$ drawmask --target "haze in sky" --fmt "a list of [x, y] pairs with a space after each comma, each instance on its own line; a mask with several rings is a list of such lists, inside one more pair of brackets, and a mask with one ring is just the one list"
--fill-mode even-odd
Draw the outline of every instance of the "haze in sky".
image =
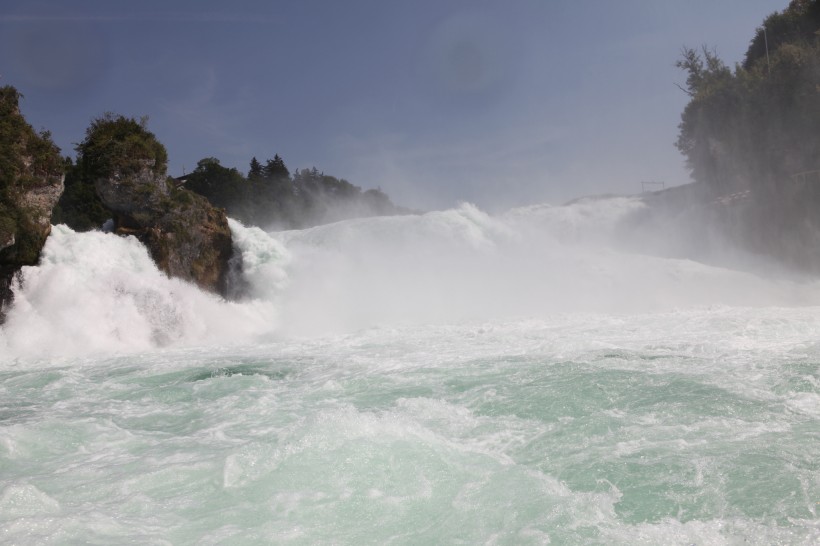
[[149, 116], [149, 127], [168, 148], [172, 176], [192, 170], [200, 159], [211, 156], [246, 173], [251, 156], [263, 161], [279, 153], [291, 169], [313, 167], [366, 188], [381, 187], [399, 204], [420, 209], [443, 208], [465, 200], [491, 211], [533, 202], [559, 202], [590, 193], [637, 193], [643, 181], [664, 181], [667, 186], [690, 181], [681, 156], [674, 147], [679, 117], [688, 97], [674, 85], [685, 78], [674, 65], [683, 46], [710, 45], [730, 65], [740, 61], [756, 28], [768, 14], [786, 7], [787, 0], [658, 1], [642, 0], [523, 1], [505, 2], [422, 0], [404, 3], [375, 1], [221, 2], [215, 0], [119, 2], [85, 0], [32, 2], [11, 0], [0, 6], [0, 84], [15, 85], [23, 94], [22, 111], [35, 128], [48, 128], [65, 154], [71, 154], [92, 118], [108, 110], [132, 116]]

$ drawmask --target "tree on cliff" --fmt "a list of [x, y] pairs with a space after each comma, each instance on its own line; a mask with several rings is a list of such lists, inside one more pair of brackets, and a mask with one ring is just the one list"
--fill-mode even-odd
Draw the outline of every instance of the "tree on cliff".
[[138, 172], [148, 164], [154, 174], [165, 173], [167, 165], [167, 150], [147, 128], [147, 117], [138, 120], [109, 112], [98, 118], [93, 119], [87, 130], [83, 141], [76, 145], [77, 160], [75, 165], [69, 165], [66, 175], [65, 190], [55, 210], [54, 219], [55, 223], [64, 223], [78, 231], [98, 229], [111, 215], [96, 192], [95, 181], [112, 173], [124, 176]]
[[713, 51], [686, 49], [677, 65], [687, 73], [685, 90], [691, 98], [682, 115], [677, 146], [685, 156], [694, 179], [703, 182], [719, 193], [748, 188], [768, 188], [801, 172], [820, 169], [820, 13], [820, 0], [793, 0], [783, 12], [769, 15], [755, 34], [742, 64], [730, 70]]
[[26, 121], [19, 111], [20, 94], [13, 86], [0, 87], [0, 264], [26, 265], [36, 263], [41, 248], [50, 230], [51, 210], [62, 189], [62, 181], [65, 165], [57, 147], [52, 141], [49, 133], [45, 131], [38, 134]]
[[102, 116], [93, 120], [87, 129], [84, 140], [77, 145], [77, 162], [86, 176], [93, 178], [117, 173], [122, 177], [142, 171], [147, 165], [154, 174], [164, 175], [167, 168], [167, 151], [154, 134], [147, 130], [147, 116], [139, 120], [107, 112]]

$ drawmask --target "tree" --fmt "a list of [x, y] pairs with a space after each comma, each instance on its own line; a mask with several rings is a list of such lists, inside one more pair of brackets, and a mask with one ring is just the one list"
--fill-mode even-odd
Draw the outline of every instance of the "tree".
[[86, 131], [84, 140], [76, 145], [77, 159], [76, 164], [67, 166], [64, 192], [55, 208], [53, 219], [55, 223], [64, 223], [76, 231], [86, 231], [100, 228], [105, 221], [111, 217], [111, 213], [105, 206], [95, 190], [95, 182], [100, 179], [112, 177], [122, 178], [138, 173], [147, 166], [157, 176], [165, 176], [167, 165], [167, 150], [147, 128], [147, 117], [137, 119], [108, 112], [93, 119]]
[[106, 177], [114, 175], [124, 176], [137, 173], [147, 166], [156, 174], [164, 176], [167, 166], [167, 150], [146, 127], [148, 118], [144, 116], [139, 120], [107, 112], [103, 116], [93, 119], [82, 142], [77, 145], [77, 162], [81, 167], [85, 176], [93, 178], [98, 177]]
[[50, 229], [49, 219], [54, 202], [59, 196], [60, 182], [65, 169], [65, 163], [47, 131], [36, 132], [27, 122], [19, 110], [19, 101], [22, 96], [13, 86], [2, 86], [0, 90], [0, 284], [5, 283], [7, 268], [36, 263], [41, 248]]
[[247, 199], [249, 187], [248, 182], [237, 169], [222, 166], [217, 158], [209, 157], [199, 161], [196, 168], [187, 178], [185, 184], [186, 188], [206, 197], [214, 206], [225, 208], [229, 213], [235, 216], [242, 216], [242, 206]]
[[705, 183], [720, 193], [743, 188], [769, 189], [799, 172], [820, 169], [820, 71], [820, 0], [793, 0], [784, 12], [771, 14], [764, 22], [769, 48], [767, 57], [763, 29], [759, 28], [752, 41], [743, 64], [732, 71], [712, 51], [685, 49], [677, 66], [686, 71], [687, 77], [684, 90], [691, 98], [682, 115], [677, 146], [686, 158], [694, 179]]
[[262, 170], [263, 177], [270, 180], [290, 178], [290, 173], [283, 160], [277, 153], [273, 160], [268, 160]]
[[247, 179], [252, 180], [262, 178], [263, 174], [263, 169], [261, 165], [254, 156], [251, 160]]
[[766, 62], [767, 50], [770, 55], [779, 49], [782, 44], [795, 43], [810, 44], [815, 40], [817, 31], [820, 26], [820, 4], [815, 0], [792, 0], [787, 9], [782, 12], [776, 12], [768, 16], [757, 30], [746, 52], [743, 64], [744, 70], [752, 70], [756, 62]]

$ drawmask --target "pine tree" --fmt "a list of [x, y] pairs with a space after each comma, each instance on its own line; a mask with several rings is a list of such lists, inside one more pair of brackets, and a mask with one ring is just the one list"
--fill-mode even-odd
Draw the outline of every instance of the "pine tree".
[[247, 178], [250, 180], [258, 179], [263, 177], [263, 168], [256, 158], [257, 157], [253, 157], [250, 163], [250, 167]]
[[290, 173], [283, 160], [277, 153], [273, 160], [267, 160], [266, 164], [262, 169], [263, 177], [270, 180], [289, 179], [290, 177]]

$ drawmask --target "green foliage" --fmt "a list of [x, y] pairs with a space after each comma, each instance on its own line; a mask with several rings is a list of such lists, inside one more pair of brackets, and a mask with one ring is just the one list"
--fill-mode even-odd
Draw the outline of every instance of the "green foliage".
[[181, 206], [182, 208], [186, 208], [194, 204], [194, 196], [193, 192], [180, 188], [172, 187], [170, 192], [170, 196], [173, 202], [177, 205]]
[[180, 179], [184, 181], [185, 187], [205, 197], [214, 205], [226, 209], [228, 215], [249, 224], [268, 226], [273, 225], [283, 228], [299, 228], [348, 217], [381, 214], [394, 214], [399, 211], [379, 189], [362, 193], [361, 189], [345, 180], [322, 174], [316, 169], [295, 170], [293, 177], [282, 159], [278, 154], [263, 165], [255, 157], [251, 161], [247, 179], [236, 170], [222, 166], [216, 158], [206, 158], [198, 162], [197, 167], [192, 173]]
[[250, 166], [247, 179], [252, 180], [256, 180], [263, 177], [263, 173], [261, 165], [255, 157], [253, 157], [250, 162]]
[[758, 29], [747, 50], [743, 64], [744, 70], [751, 70], [757, 62], [765, 62], [767, 46], [770, 55], [779, 49], [782, 44], [795, 44], [808, 45], [812, 43], [816, 36], [816, 32], [820, 26], [820, 4], [814, 0], [792, 0], [787, 9], [782, 12], [775, 12], [765, 19], [762, 26]]
[[147, 118], [143, 117], [139, 120], [108, 112], [102, 116], [93, 120], [86, 132], [85, 139], [76, 147], [78, 163], [85, 177], [92, 179], [116, 176], [122, 177], [138, 173], [145, 167], [150, 167], [154, 174], [164, 176], [167, 166], [167, 153], [164, 147], [146, 127]]
[[0, 87], [0, 191], [4, 191], [11, 186], [23, 170], [22, 155], [25, 139], [27, 125], [19, 112], [18, 101], [21, 96], [16, 89], [10, 86]]
[[784, 12], [770, 15], [765, 22], [770, 52], [767, 60], [761, 28], [752, 41], [744, 63], [732, 71], [711, 51], [685, 49], [678, 64], [687, 74], [685, 90], [691, 98], [682, 115], [677, 146], [685, 156], [695, 180], [704, 182], [720, 193], [738, 189], [767, 187], [784, 180], [799, 172], [820, 169], [820, 35], [820, 0], [794, 0]]
[[195, 170], [186, 177], [185, 188], [204, 196], [215, 206], [231, 210], [240, 204], [246, 197], [248, 190], [248, 182], [237, 169], [223, 167], [217, 158], [209, 157], [199, 161]]
[[[281, 157], [277, 153], [273, 160], [267, 160], [266, 164], [262, 169], [262, 177], [269, 180], [283, 179], [291, 177], [289, 171]], [[254, 167], [252, 159], [251, 166], [252, 171]]]
[[[53, 223], [64, 223], [76, 231], [96, 230], [113, 215], [103, 204], [96, 192], [95, 182], [102, 178], [125, 178], [139, 173], [147, 167], [156, 175], [164, 176], [167, 166], [167, 153], [164, 147], [146, 127], [147, 118], [138, 119], [107, 113], [93, 120], [87, 129], [84, 140], [76, 146], [77, 164], [67, 166], [65, 190], [54, 212]], [[149, 186], [137, 189], [146, 195], [152, 191]]]
[[46, 131], [37, 134], [19, 113], [19, 100], [23, 96], [12, 86], [0, 87], [0, 192], [8, 190], [21, 190], [38, 180], [59, 178], [64, 170], [63, 161], [56, 146], [51, 139], [50, 133]]
[[14, 234], [16, 243], [0, 252], [0, 264], [35, 264], [44, 240], [43, 230], [35, 224], [34, 214], [22, 205], [22, 197], [28, 190], [58, 182], [64, 171], [64, 162], [47, 131], [37, 134], [19, 112], [19, 100], [22, 96], [13, 86], [0, 87], [0, 236], [5, 237]]

